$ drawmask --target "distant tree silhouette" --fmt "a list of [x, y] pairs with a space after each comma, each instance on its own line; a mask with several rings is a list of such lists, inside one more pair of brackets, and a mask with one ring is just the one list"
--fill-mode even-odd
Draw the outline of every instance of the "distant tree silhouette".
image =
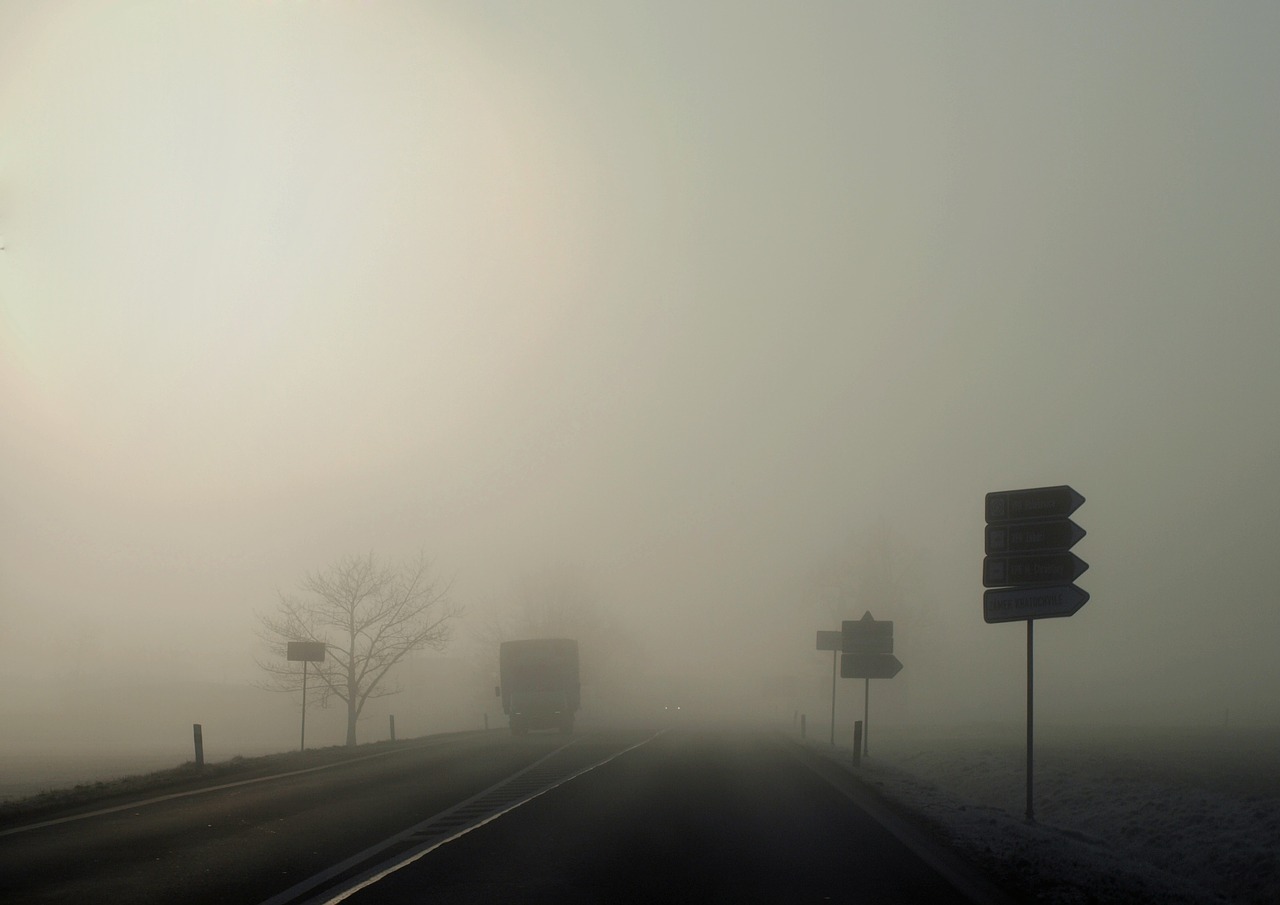
[[452, 637], [453, 622], [463, 609], [449, 599], [450, 584], [433, 579], [429, 560], [422, 554], [398, 566], [383, 566], [371, 554], [347, 557], [322, 571], [307, 575], [301, 584], [301, 594], [282, 594], [275, 612], [259, 616], [259, 635], [268, 645], [272, 655], [257, 663], [269, 675], [261, 687], [290, 693], [302, 689], [303, 663], [286, 660], [289, 641], [315, 641], [327, 643], [327, 658], [322, 662], [308, 664], [308, 676], [319, 691], [322, 704], [335, 697], [345, 703], [347, 712], [346, 745], [356, 745], [356, 724], [367, 700], [400, 692], [401, 688], [388, 685], [389, 672], [406, 654], [426, 648], [443, 649]]

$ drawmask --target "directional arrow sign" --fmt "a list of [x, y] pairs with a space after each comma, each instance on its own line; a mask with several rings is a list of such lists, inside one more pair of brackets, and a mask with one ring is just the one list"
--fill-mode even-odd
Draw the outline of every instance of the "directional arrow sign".
[[1040, 520], [997, 525], [987, 525], [985, 531], [985, 553], [992, 554], [1030, 553], [1043, 552], [1062, 552], [1068, 550], [1087, 533], [1068, 518]]
[[987, 588], [1052, 583], [1071, 583], [1088, 569], [1088, 565], [1072, 552], [1033, 555], [1011, 556], [987, 556], [983, 563], [983, 585]]
[[903, 668], [903, 664], [892, 654], [876, 654], [842, 653], [841, 658], [841, 677], [847, 678], [884, 679], [892, 678]]
[[1086, 499], [1067, 484], [1058, 486], [988, 493], [985, 498], [986, 521], [990, 524], [1031, 519], [1065, 518], [1073, 513]]
[[1073, 584], [1065, 585], [985, 590], [983, 600], [985, 622], [996, 623], [1034, 619], [1073, 616], [1089, 599], [1089, 594]]

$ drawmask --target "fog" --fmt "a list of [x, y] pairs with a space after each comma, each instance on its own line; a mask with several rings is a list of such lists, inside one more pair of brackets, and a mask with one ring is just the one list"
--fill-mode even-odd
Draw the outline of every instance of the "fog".
[[[79, 747], [94, 738], [189, 738], [190, 722], [231, 723], [244, 749], [294, 744], [298, 703], [259, 690], [257, 618], [311, 573], [347, 555], [428, 556], [466, 611], [447, 650], [417, 654], [360, 731], [380, 738], [386, 713], [398, 713], [403, 734], [478, 726], [491, 701], [492, 621], [512, 612], [531, 576], [556, 574], [589, 598], [603, 636], [635, 653], [584, 673], [586, 713], [610, 713], [619, 687], [697, 687], [707, 709], [738, 708], [780, 719], [827, 713], [831, 663], [814, 634], [866, 613], [893, 621], [901, 674], [872, 686], [876, 713], [907, 724], [1021, 719], [1026, 632], [981, 619], [983, 495], [990, 491], [1068, 483], [1083, 494], [1086, 608], [1036, 625], [1037, 720], [1272, 725], [1280, 721], [1280, 611], [1271, 567], [1280, 535], [1280, 179], [1280, 10], [1272, 4], [760, 3], [50, 4], [9, 0], [0, 9], [0, 676], [0, 746]], [[315, 716], [316, 744], [342, 740], [331, 713]]]

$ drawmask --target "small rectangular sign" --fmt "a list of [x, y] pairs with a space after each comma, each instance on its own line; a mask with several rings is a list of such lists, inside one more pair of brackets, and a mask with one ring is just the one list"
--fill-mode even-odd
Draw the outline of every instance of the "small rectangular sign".
[[287, 642], [287, 660], [292, 661], [299, 661], [322, 662], [326, 657], [326, 644], [322, 642]]
[[827, 631], [819, 630], [817, 633], [817, 645], [816, 649], [820, 651], [838, 651], [842, 649], [842, 639], [843, 635], [841, 631]]

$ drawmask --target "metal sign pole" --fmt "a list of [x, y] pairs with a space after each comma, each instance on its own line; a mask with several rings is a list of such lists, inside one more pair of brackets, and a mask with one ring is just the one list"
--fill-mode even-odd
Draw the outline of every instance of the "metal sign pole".
[[1027, 736], [1026, 771], [1026, 821], [1034, 824], [1033, 797], [1033, 627], [1034, 619], [1027, 618], [1027, 724], [1026, 728]]
[[831, 714], [830, 737], [830, 744], [834, 749], [835, 721], [835, 703], [836, 687], [837, 663], [840, 651], [833, 649], [832, 691], [831, 694]]
[[302, 693], [302, 709], [300, 750], [305, 750], [305, 726], [308, 662], [323, 662], [326, 658], [327, 646], [325, 642], [303, 641], [289, 641], [286, 645], [286, 659], [291, 662], [302, 661], [304, 665]]
[[300, 751], [305, 751], [305, 726], [307, 677], [308, 661], [304, 661], [304, 676], [302, 702], [301, 733]]
[[864, 683], [864, 728], [862, 740], [863, 744], [862, 752], [864, 756], [868, 755], [867, 742], [869, 731], [869, 678], [865, 678]]

